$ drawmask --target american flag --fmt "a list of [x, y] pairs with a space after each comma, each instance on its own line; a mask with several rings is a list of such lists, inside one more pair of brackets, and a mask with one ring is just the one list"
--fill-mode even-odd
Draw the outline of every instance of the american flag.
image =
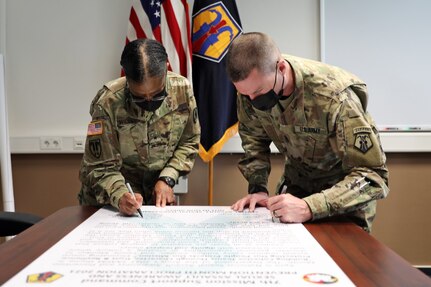
[[190, 25], [189, 11], [188, 7], [187, 0], [133, 0], [129, 20], [126, 43], [141, 38], [147, 38], [156, 40], [163, 44], [167, 51], [171, 70], [186, 77], [191, 81], [192, 79]]

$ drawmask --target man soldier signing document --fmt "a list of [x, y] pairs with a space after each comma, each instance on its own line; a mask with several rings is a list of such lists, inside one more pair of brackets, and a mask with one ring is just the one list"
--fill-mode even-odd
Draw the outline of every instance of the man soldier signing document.
[[[227, 69], [229, 76], [238, 92], [238, 106], [239, 132], [245, 154], [239, 162], [239, 168], [249, 183], [248, 194], [231, 206], [235, 211], [242, 211], [247, 205], [252, 212], [256, 205], [265, 206], [282, 222], [303, 222], [341, 215], [347, 217], [369, 232], [376, 213], [376, 200], [386, 197], [389, 191], [386, 160], [375, 124], [367, 110], [367, 99], [368, 95], [365, 83], [352, 74], [339, 68], [322, 63], [289, 55], [282, 55], [274, 42], [269, 36], [262, 33], [245, 33], [233, 41], [227, 55]], [[284, 173], [278, 184], [275, 196], [269, 197], [267, 188], [268, 176], [270, 172], [270, 145], [273, 142], [285, 159]]]

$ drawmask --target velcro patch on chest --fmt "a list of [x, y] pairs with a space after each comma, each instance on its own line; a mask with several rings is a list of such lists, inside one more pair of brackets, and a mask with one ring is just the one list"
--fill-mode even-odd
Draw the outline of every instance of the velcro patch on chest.
[[300, 126], [296, 126], [294, 127], [295, 133], [307, 133], [318, 134], [322, 134], [327, 133], [324, 130], [324, 129], [317, 127], [312, 127]]
[[119, 118], [121, 119], [117, 119], [117, 123], [118, 127], [122, 127], [126, 125], [130, 125], [130, 124], [134, 125], [140, 122], [138, 119], [130, 118]]

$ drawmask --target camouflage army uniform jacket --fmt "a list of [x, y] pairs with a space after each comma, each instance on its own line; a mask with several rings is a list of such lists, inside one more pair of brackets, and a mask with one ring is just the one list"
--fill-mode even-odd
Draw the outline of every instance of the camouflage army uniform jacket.
[[153, 194], [152, 190], [159, 176], [169, 176], [176, 180], [181, 175], [187, 174], [192, 169], [197, 152], [200, 139], [200, 128], [195, 100], [189, 82], [184, 77], [168, 72], [166, 88], [168, 95], [164, 100], [161, 106], [154, 112], [145, 111], [131, 101], [131, 97], [124, 77], [107, 83], [98, 93], [92, 102], [90, 110], [92, 120], [88, 127], [85, 149], [80, 171], [80, 178], [82, 186], [78, 197], [81, 205], [103, 205], [110, 204], [118, 209], [118, 201], [124, 193], [128, 192], [125, 182], [130, 182], [134, 192], [140, 192], [144, 198], [144, 204], [153, 204]]
[[293, 69], [295, 79], [295, 88], [293, 93], [269, 111], [261, 111], [252, 107], [249, 97], [238, 95], [238, 105], [239, 131], [245, 153], [239, 164], [239, 168], [249, 183], [249, 193], [266, 190], [270, 166], [270, 145], [272, 141], [285, 158], [284, 175], [277, 188], [277, 194], [285, 185], [287, 192], [305, 200], [309, 206], [314, 220], [336, 215], [345, 215], [369, 232], [376, 210], [376, 199], [384, 198], [388, 193], [388, 171], [386, 165], [386, 159], [375, 124], [370, 116], [366, 111], [367, 101], [366, 85], [355, 76], [341, 69], [321, 63], [287, 55], [283, 55]]

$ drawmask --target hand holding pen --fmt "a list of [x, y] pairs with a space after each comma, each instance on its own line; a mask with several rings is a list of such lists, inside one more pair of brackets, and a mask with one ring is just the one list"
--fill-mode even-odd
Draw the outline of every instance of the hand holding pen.
[[143, 216], [140, 207], [141, 207], [143, 200], [142, 196], [138, 193], [135, 194], [132, 189], [129, 183], [126, 183], [129, 192], [124, 194], [120, 199], [119, 202], [119, 208], [120, 212], [121, 212], [128, 215], [132, 215], [136, 213], [137, 210], [139, 214], [142, 218]]

